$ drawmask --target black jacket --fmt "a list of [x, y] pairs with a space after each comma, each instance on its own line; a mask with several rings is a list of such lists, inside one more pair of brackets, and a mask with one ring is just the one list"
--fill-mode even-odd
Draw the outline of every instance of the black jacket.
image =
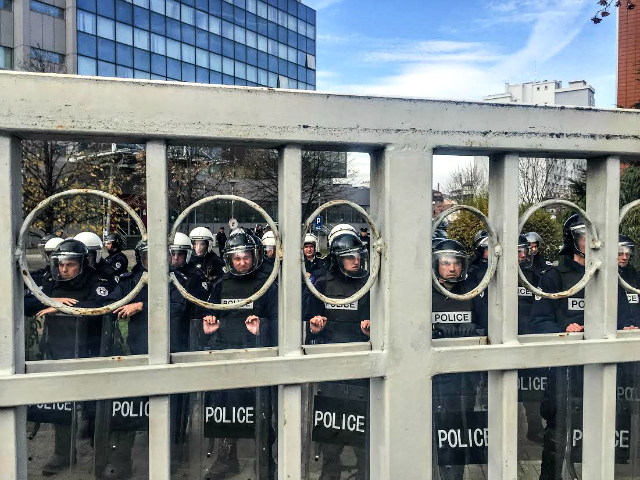
[[116, 276], [122, 275], [123, 273], [127, 272], [128, 266], [128, 259], [125, 254], [118, 250], [117, 252], [111, 253], [104, 259], [107, 264], [113, 269]]

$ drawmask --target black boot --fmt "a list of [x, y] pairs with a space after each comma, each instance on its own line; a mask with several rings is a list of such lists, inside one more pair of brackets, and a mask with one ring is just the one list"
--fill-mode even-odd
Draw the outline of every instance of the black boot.
[[238, 474], [240, 470], [237, 454], [237, 439], [221, 438], [219, 444], [217, 460], [214, 462], [205, 475], [204, 480], [222, 480], [232, 475]]
[[55, 475], [67, 469], [70, 465], [71, 441], [71, 426], [67, 425], [54, 425], [54, 453], [43, 467], [42, 472], [42, 476], [50, 476]]

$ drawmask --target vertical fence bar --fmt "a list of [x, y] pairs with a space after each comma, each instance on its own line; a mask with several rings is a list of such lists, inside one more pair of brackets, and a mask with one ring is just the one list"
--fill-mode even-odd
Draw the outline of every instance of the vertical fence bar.
[[[300, 264], [301, 260], [301, 179], [302, 175], [301, 160], [301, 148], [297, 146], [286, 146], [279, 151], [278, 192], [278, 207], [279, 231], [284, 254], [279, 278], [278, 320], [279, 324], [278, 343], [280, 356], [301, 356], [301, 335], [302, 329]], [[302, 406], [301, 385], [278, 385], [278, 480], [290, 480], [300, 478], [302, 470], [301, 460], [302, 422]]]
[[[372, 161], [372, 211], [385, 241], [380, 277], [371, 294], [372, 341], [374, 349], [384, 349], [387, 354], [387, 374], [385, 379], [371, 379], [370, 437], [371, 479], [376, 480], [395, 478], [430, 478], [432, 461], [431, 452], [431, 379], [429, 369], [431, 342], [431, 278], [430, 249], [432, 210], [432, 149], [425, 145], [392, 145], [375, 154]], [[406, 224], [410, 214], [411, 226]]]
[[[591, 250], [587, 247], [586, 262], [587, 269], [592, 262], [600, 260], [603, 266], [585, 288], [585, 309], [584, 313], [585, 339], [615, 338], [617, 329], [618, 271], [617, 262], [618, 238], [620, 161], [618, 156], [591, 158], [587, 164], [587, 213], [594, 222], [602, 244], [600, 250]], [[614, 477], [615, 461], [616, 365], [596, 365], [584, 366], [583, 425], [583, 480], [594, 480]], [[589, 246], [590, 239], [588, 235], [587, 241]]]
[[[169, 319], [168, 270], [168, 196], [167, 149], [165, 141], [161, 140], [147, 141], [146, 158], [147, 214], [149, 258], [148, 313], [149, 364], [165, 364], [170, 362], [169, 343], [170, 332]], [[166, 396], [150, 397], [149, 440], [149, 472], [151, 480], [160, 479], [164, 480], [170, 478], [170, 397]]]
[[[496, 231], [498, 240], [502, 247], [502, 255], [498, 263], [498, 267], [488, 289], [489, 311], [489, 338], [492, 345], [517, 341], [518, 327], [518, 299], [517, 295], [518, 275], [518, 254], [517, 250], [518, 230], [519, 158], [518, 154], [501, 154], [490, 157], [489, 210], [489, 219]], [[488, 424], [490, 435], [488, 470], [490, 479], [516, 480], [518, 468], [517, 459], [517, 370], [488, 372]]]
[[[20, 141], [16, 138], [0, 134], [0, 189], [3, 193], [2, 198], [2, 212], [0, 216], [0, 229], [1, 243], [4, 247], [0, 251], [0, 266], [5, 273], [2, 278], [3, 302], [0, 302], [0, 316], [3, 320], [0, 324], [0, 375], [10, 375], [24, 373], [24, 325], [23, 304], [24, 286], [14, 256], [14, 252], [22, 216], [22, 190]], [[26, 407], [0, 409], [0, 433], [3, 437], [3, 447], [0, 451], [0, 477], [10, 480], [27, 479]]]

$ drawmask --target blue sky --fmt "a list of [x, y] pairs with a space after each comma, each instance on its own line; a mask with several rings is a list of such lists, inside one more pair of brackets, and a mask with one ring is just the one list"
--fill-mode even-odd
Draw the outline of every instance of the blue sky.
[[585, 80], [594, 87], [597, 107], [615, 107], [616, 51], [616, 22], [615, 14], [596, 26], [590, 20], [597, 9], [596, 0], [460, 0], [456, 2], [425, 0], [302, 0], [317, 11], [317, 90], [344, 93], [399, 95], [416, 97], [479, 100], [485, 95], [504, 92], [504, 84], [549, 79], [562, 81]]

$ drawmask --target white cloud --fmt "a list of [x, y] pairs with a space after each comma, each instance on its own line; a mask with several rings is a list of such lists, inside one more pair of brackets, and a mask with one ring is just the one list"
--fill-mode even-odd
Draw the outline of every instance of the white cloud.
[[341, 2], [343, 0], [305, 0], [305, 4], [315, 10], [321, 10], [333, 5]]

